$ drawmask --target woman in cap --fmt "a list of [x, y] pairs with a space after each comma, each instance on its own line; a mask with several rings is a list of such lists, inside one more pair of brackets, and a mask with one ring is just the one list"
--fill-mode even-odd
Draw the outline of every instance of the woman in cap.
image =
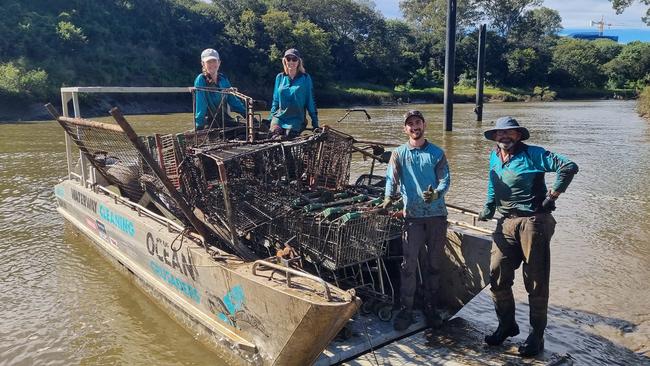
[[201, 54], [202, 73], [197, 76], [194, 83], [195, 90], [195, 125], [197, 130], [227, 126], [233, 126], [235, 123], [234, 119], [226, 112], [225, 105], [229, 106], [231, 110], [243, 116], [246, 114], [246, 110], [241, 100], [235, 96], [221, 93], [211, 89], [223, 89], [231, 87], [230, 81], [224, 74], [219, 73], [220, 61], [219, 53], [215, 49], [207, 48]]
[[313, 94], [313, 84], [310, 75], [306, 73], [303, 62], [297, 49], [291, 48], [286, 51], [282, 60], [284, 71], [280, 73], [276, 76], [270, 118], [271, 119], [270, 130], [271, 134], [275, 136], [285, 136], [292, 138], [299, 135], [306, 128], [306, 110], [309, 114], [311, 119], [311, 124], [313, 128], [319, 128], [316, 105]]

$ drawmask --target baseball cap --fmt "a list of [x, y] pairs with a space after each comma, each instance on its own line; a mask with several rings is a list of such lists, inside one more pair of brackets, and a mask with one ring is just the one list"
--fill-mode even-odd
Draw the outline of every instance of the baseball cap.
[[210, 48], [203, 50], [201, 54], [201, 61], [205, 62], [211, 59], [215, 59], [218, 60], [220, 59], [219, 54], [217, 51], [211, 48]]
[[283, 57], [289, 56], [290, 55], [294, 56], [298, 58], [301, 58], [300, 54], [297, 49], [293, 48], [289, 48], [291, 49], [286, 50]]
[[415, 116], [421, 118], [424, 122], [425, 120], [421, 112], [417, 110], [410, 110], [404, 114], [404, 118], [403, 119], [405, 125], [407, 121], [410, 117], [411, 117]]

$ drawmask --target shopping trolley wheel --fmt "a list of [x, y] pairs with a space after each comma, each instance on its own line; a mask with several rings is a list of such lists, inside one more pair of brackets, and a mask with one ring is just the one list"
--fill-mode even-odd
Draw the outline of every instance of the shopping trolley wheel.
[[392, 316], [392, 310], [393, 306], [390, 304], [385, 304], [378, 308], [377, 313], [379, 319], [386, 322], [391, 320]]
[[361, 313], [365, 315], [373, 313], [375, 307], [375, 303], [374, 301], [369, 299], [370, 300], [363, 301], [362, 305], [361, 306]]

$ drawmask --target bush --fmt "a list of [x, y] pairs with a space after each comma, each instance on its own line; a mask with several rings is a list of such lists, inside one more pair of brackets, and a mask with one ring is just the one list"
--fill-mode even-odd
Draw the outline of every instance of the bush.
[[26, 71], [10, 62], [4, 64], [0, 64], [0, 94], [11, 96], [24, 95], [28, 97], [44, 97], [47, 93], [47, 86], [48, 74], [43, 70], [32, 70]]
[[637, 110], [640, 115], [647, 118], [650, 118], [650, 86], [646, 86], [639, 96], [637, 107]]
[[557, 96], [557, 92], [556, 92], [552, 90], [548, 87], [535, 86], [533, 90], [533, 93], [532, 97], [536, 99], [538, 99], [542, 101], [551, 101], [555, 100]]

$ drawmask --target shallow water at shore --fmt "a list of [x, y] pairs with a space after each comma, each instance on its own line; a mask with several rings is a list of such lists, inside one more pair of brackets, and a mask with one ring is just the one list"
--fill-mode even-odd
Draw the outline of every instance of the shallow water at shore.
[[[192, 336], [177, 325], [99, 255], [97, 251], [55, 211], [52, 187], [65, 173], [63, 131], [55, 122], [45, 122], [0, 125], [0, 269], [0, 364], [146, 364], [189, 365], [214, 364], [215, 355], [193, 340]], [[561, 196], [555, 216], [558, 223], [552, 243], [551, 293], [546, 346], [547, 351], [570, 354], [578, 364], [650, 364], [650, 181], [650, 125], [635, 114], [633, 101], [581, 101], [573, 102], [487, 104], [484, 121], [511, 114], [531, 131], [531, 143], [568, 156], [581, 167], [567, 193]], [[321, 122], [361, 138], [401, 143], [404, 139], [400, 117], [406, 109], [420, 107], [427, 119], [427, 137], [446, 151], [452, 173], [452, 185], [447, 202], [478, 210], [484, 201], [487, 171], [487, 153], [491, 146], [481, 133], [490, 123], [475, 123], [471, 105], [456, 105], [454, 131], [442, 133], [442, 105], [409, 105], [386, 108], [367, 108], [372, 118], [369, 123], [361, 113], [354, 113], [338, 124], [344, 109], [320, 109]], [[169, 132], [191, 127], [189, 114], [170, 115], [128, 117], [138, 132]], [[485, 291], [458, 314], [486, 332], [497, 324], [489, 297]], [[526, 338], [527, 300], [519, 271], [516, 280], [517, 317], [523, 329], [517, 340]], [[356, 159], [352, 168], [359, 172], [363, 161]]]

